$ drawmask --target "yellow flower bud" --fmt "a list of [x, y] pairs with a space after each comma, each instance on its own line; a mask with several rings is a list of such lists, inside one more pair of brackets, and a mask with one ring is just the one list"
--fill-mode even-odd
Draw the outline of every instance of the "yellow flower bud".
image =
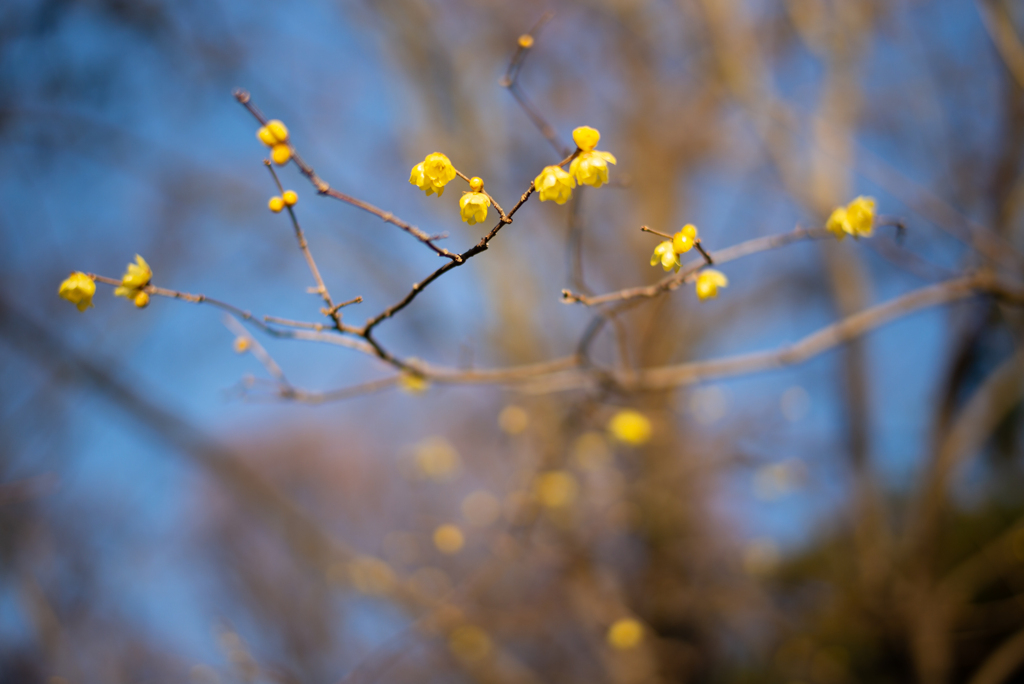
[[692, 249], [697, 238], [697, 228], [692, 224], [686, 224], [682, 229], [673, 236], [672, 244], [674, 251], [678, 254], [686, 253]]
[[652, 426], [650, 420], [640, 412], [630, 409], [624, 409], [616, 413], [608, 423], [608, 430], [615, 439], [623, 443], [634, 446], [644, 445], [650, 438], [652, 433]]
[[419, 374], [407, 371], [403, 371], [399, 376], [398, 381], [398, 385], [401, 390], [409, 394], [416, 395], [426, 392], [430, 387], [430, 382], [423, 376]]
[[96, 289], [95, 282], [86, 274], [82, 272], [74, 272], [65, 280], [61, 283], [58, 293], [60, 297], [76, 305], [79, 311], [83, 312], [88, 308], [93, 306], [92, 301]]
[[836, 235], [837, 239], [841, 240], [848, 234], [857, 237], [868, 237], [872, 235], [875, 216], [875, 209], [876, 203], [874, 199], [869, 197], [859, 196], [844, 207], [839, 207], [834, 210], [826, 223], [826, 229]]
[[291, 190], [287, 190], [282, 194], [282, 198], [285, 204], [289, 206], [293, 206], [297, 203], [298, 199], [297, 193]]
[[287, 141], [289, 134], [287, 127], [279, 120], [274, 119], [268, 122], [266, 126], [267, 131], [273, 138], [275, 143], [283, 143]]
[[128, 265], [126, 272], [122, 278], [122, 286], [126, 288], [139, 289], [149, 284], [152, 277], [152, 271], [145, 260], [140, 255], [136, 255], [136, 263]]
[[724, 274], [714, 269], [707, 268], [701, 271], [697, 277], [696, 286], [696, 292], [700, 300], [705, 300], [711, 298], [717, 297], [718, 288], [728, 286], [728, 279]]
[[285, 165], [291, 158], [291, 149], [289, 145], [284, 143], [280, 143], [275, 145], [274, 145], [271, 151], [271, 157], [274, 163], [278, 165]]
[[571, 136], [581, 151], [589, 151], [594, 149], [599, 141], [600, 137], [600, 132], [590, 126], [583, 126], [575, 128]]
[[523, 49], [527, 49], [531, 48], [534, 44], [534, 39], [531, 35], [527, 34], [522, 34], [518, 39], [518, 45]]
[[478, 192], [483, 189], [484, 185], [482, 178], [478, 177], [472, 177], [469, 182], [470, 187], [473, 192]]
[[488, 209], [491, 203], [488, 197], [482, 193], [478, 192], [465, 192], [460, 200], [461, 219], [471, 225], [485, 221], [488, 213]]
[[561, 205], [570, 199], [572, 191], [576, 184], [572, 176], [559, 167], [551, 165], [544, 168], [534, 181], [534, 186], [538, 193], [541, 201], [552, 200]]
[[268, 202], [268, 207], [271, 211], [275, 213], [279, 213], [285, 207], [285, 203], [282, 197], [276, 196], [272, 196]]
[[144, 291], [138, 291], [135, 295], [133, 300], [136, 307], [141, 309], [146, 307], [149, 303], [150, 298], [148, 293]]

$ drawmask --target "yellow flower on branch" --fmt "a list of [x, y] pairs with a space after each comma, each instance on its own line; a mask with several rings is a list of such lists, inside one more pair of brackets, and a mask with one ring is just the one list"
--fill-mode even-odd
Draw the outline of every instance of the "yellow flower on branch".
[[430, 382], [422, 375], [409, 371], [403, 371], [398, 378], [398, 385], [401, 390], [412, 395], [417, 395], [426, 392], [430, 387]]
[[678, 271], [681, 267], [681, 263], [671, 241], [666, 240], [660, 243], [656, 246], [650, 261], [650, 265], [654, 266], [660, 262], [665, 272], [672, 270]]
[[608, 430], [615, 439], [623, 443], [634, 446], [644, 445], [650, 438], [653, 430], [650, 420], [640, 412], [630, 409], [623, 409], [616, 413], [608, 423]]
[[701, 271], [698, 275], [696, 282], [696, 292], [700, 300], [704, 300], [716, 297], [720, 287], [726, 287], [728, 284], [728, 279], [722, 272], [708, 268]]
[[58, 293], [60, 297], [76, 305], [79, 311], [83, 312], [88, 308], [93, 306], [92, 301], [96, 289], [95, 282], [86, 274], [82, 272], [74, 272], [66, 279], [61, 283]]
[[136, 263], [129, 263], [126, 271], [122, 278], [122, 284], [114, 290], [115, 296], [121, 296], [133, 301], [142, 309], [148, 302], [148, 294], [141, 305], [137, 297], [140, 293], [140, 290], [149, 284], [152, 278], [152, 271], [147, 263], [140, 255], [136, 255]]
[[283, 192], [282, 197], [284, 204], [288, 206], [294, 206], [298, 200], [298, 196], [296, 192], [291, 190], [287, 190]]
[[273, 146], [271, 152], [271, 157], [274, 163], [278, 165], [285, 165], [291, 158], [292, 154], [291, 147], [286, 143], [280, 143]]
[[859, 196], [844, 207], [838, 207], [831, 214], [826, 224], [826, 229], [836, 235], [837, 239], [842, 239], [848, 234], [857, 237], [870, 237], [873, 231], [876, 201], [871, 197]]
[[268, 207], [272, 212], [277, 213], [281, 212], [285, 205], [283, 198], [279, 196], [275, 196], [270, 198], [268, 202]]
[[443, 194], [444, 186], [456, 177], [456, 172], [448, 157], [442, 153], [436, 152], [426, 156], [425, 160], [412, 168], [409, 182], [424, 190], [427, 196], [436, 193], [439, 197]]
[[462, 220], [471, 225], [485, 221], [487, 217], [488, 209], [491, 204], [490, 200], [484, 193], [478, 192], [468, 192], [463, 194], [460, 200], [460, 205]]
[[534, 181], [534, 186], [538, 193], [541, 201], [552, 200], [561, 205], [570, 199], [572, 191], [576, 184], [572, 176], [559, 167], [552, 165], [544, 168]]
[[134, 304], [138, 308], [144, 308], [149, 305], [150, 298], [148, 293], [144, 291], [138, 291], [135, 295], [133, 299]]
[[278, 144], [287, 142], [288, 136], [288, 129], [281, 121], [276, 119], [270, 121], [258, 130], [257, 135], [261, 142], [269, 147], [273, 147]]
[[580, 151], [570, 165], [569, 173], [573, 176], [578, 183], [599, 187], [608, 181], [608, 163], [617, 164], [616, 159], [611, 153], [594, 150], [600, 138], [600, 132], [590, 126], [580, 126], [573, 131], [573, 139]]
[[697, 228], [692, 224], [686, 224], [682, 229], [673, 236], [672, 244], [674, 251], [678, 254], [686, 253], [694, 247], [697, 239]]

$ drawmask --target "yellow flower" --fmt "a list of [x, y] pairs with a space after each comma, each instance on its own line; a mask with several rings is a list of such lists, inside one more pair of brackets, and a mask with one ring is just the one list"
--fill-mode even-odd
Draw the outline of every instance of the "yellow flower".
[[134, 303], [137, 308], [144, 308], [148, 305], [150, 298], [148, 293], [144, 291], [137, 291], [133, 299]]
[[643, 636], [643, 627], [641, 623], [635, 619], [631, 618], [623, 618], [618, 620], [610, 626], [606, 637], [609, 644], [615, 648], [622, 650], [632, 648], [639, 644]]
[[292, 154], [290, 145], [284, 143], [280, 143], [273, 146], [271, 152], [271, 157], [275, 164], [280, 165], [286, 164], [290, 159]]
[[570, 163], [570, 174], [581, 184], [590, 185], [594, 187], [599, 187], [608, 181], [608, 163], [616, 164], [616, 159], [611, 153], [600, 151], [583, 151]]
[[518, 41], [518, 45], [523, 49], [527, 49], [531, 48], [534, 44], [534, 38], [528, 34], [524, 34], [519, 37]]
[[460, 200], [460, 205], [462, 220], [471, 225], [485, 221], [487, 217], [488, 209], [491, 203], [489, 198], [485, 194], [478, 192], [468, 192], [463, 194]]
[[139, 289], [149, 284], [152, 277], [152, 271], [147, 263], [138, 253], [136, 256], [136, 263], [129, 263], [126, 272], [122, 278], [122, 285], [127, 288]]
[[74, 272], [65, 280], [61, 283], [58, 293], [60, 297], [76, 305], [79, 311], [83, 312], [88, 308], [93, 306], [92, 301], [96, 289], [95, 282], [86, 274], [82, 272]]
[[282, 194], [282, 198], [285, 205], [293, 206], [297, 203], [298, 199], [297, 193], [291, 190], [287, 190]]
[[673, 236], [672, 244], [674, 251], [678, 254], [686, 253], [692, 249], [697, 238], [697, 228], [691, 224], [686, 224], [682, 229]]
[[444, 186], [456, 177], [456, 172], [448, 157], [442, 153], [436, 152], [426, 156], [425, 160], [411, 169], [410, 182], [426, 192], [428, 196], [435, 193], [440, 197], [443, 193]]
[[474, 177], [469, 180], [470, 189], [474, 192], [479, 192], [483, 190], [484, 184], [482, 178], [478, 177]]
[[541, 201], [553, 200], [558, 204], [563, 204], [570, 199], [572, 190], [575, 186], [575, 182], [571, 175], [557, 166], [546, 166], [534, 181], [534, 186], [538, 193]]
[[696, 292], [700, 300], [704, 300], [716, 297], [718, 292], [718, 288], [728, 286], [728, 279], [724, 274], [717, 270], [708, 268], [701, 271], [698, 276], [696, 282]]
[[843, 239], [847, 233], [856, 237], [870, 237], [873, 232], [873, 226], [875, 215], [875, 200], [869, 197], [859, 196], [852, 201], [845, 207], [838, 207], [831, 214], [826, 224], [826, 228], [836, 235], [837, 239]]
[[650, 420], [640, 412], [630, 409], [624, 409], [616, 413], [608, 423], [608, 429], [614, 438], [623, 443], [639, 447], [648, 441], [652, 433], [652, 426]]
[[268, 207], [272, 212], [277, 213], [281, 212], [283, 210], [285, 203], [281, 196], [275, 196], [270, 199], [268, 203]]
[[671, 241], [666, 240], [658, 244], [655, 249], [651, 258], [650, 265], [654, 266], [660, 262], [665, 272], [672, 270], [678, 271], [681, 267], [681, 263]]
[[[133, 301], [138, 305], [137, 295], [139, 295], [142, 288], [148, 285], [152, 278], [152, 272], [149, 266], [146, 262], [140, 255], [136, 255], [136, 263], [129, 263], [126, 271], [122, 279], [122, 285], [114, 290], [115, 296], [121, 296]], [[148, 294], [145, 302], [148, 303]], [[145, 303], [140, 306], [145, 306]]]
[[588, 126], [583, 126], [575, 128], [572, 135], [574, 141], [580, 150], [585, 151], [594, 150], [600, 138], [600, 132], [593, 128]]

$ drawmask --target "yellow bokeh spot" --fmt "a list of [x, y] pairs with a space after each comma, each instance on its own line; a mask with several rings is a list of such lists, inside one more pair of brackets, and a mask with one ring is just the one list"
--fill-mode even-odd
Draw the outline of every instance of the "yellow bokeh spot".
[[644, 630], [642, 624], [637, 620], [633, 618], [621, 618], [613, 623], [609, 628], [606, 637], [608, 643], [614, 648], [622, 650], [634, 648], [643, 640]]
[[525, 409], [517, 405], [507, 405], [500, 413], [498, 419], [499, 426], [505, 434], [514, 435], [523, 433], [529, 427], [529, 416]]
[[233, 343], [233, 347], [235, 352], [240, 354], [244, 353], [249, 350], [250, 346], [250, 341], [248, 337], [240, 336], [235, 339]]
[[522, 49], [527, 49], [531, 48], [534, 44], [534, 39], [531, 35], [527, 34], [522, 34], [518, 39], [518, 44]]
[[459, 659], [469, 662], [476, 662], [481, 660], [489, 654], [493, 647], [492, 641], [485, 631], [473, 625], [462, 625], [451, 632], [448, 643], [451, 651]]
[[491, 493], [485, 490], [476, 490], [464, 498], [461, 504], [461, 512], [466, 521], [473, 527], [483, 528], [492, 525], [500, 516], [502, 511], [501, 502]]
[[577, 465], [584, 470], [598, 469], [607, 465], [611, 462], [611, 453], [606, 440], [602, 434], [592, 431], [584, 433], [577, 438], [573, 446], [573, 456]]
[[422, 476], [437, 481], [442, 481], [450, 479], [455, 475], [460, 466], [460, 459], [458, 453], [450, 443], [442, 437], [429, 437], [420, 442], [415, 448], [415, 462], [417, 471]]
[[535, 481], [535, 494], [542, 505], [551, 508], [558, 508], [570, 505], [576, 498], [578, 491], [578, 485], [575, 478], [569, 473], [565, 471], [551, 471], [538, 476]]
[[398, 381], [398, 385], [401, 390], [409, 394], [416, 395], [426, 392], [430, 387], [430, 383], [426, 378], [421, 375], [407, 371], [403, 371], [399, 376]]
[[387, 593], [393, 587], [395, 580], [395, 573], [389, 565], [380, 559], [368, 556], [363, 556], [355, 559], [349, 565], [349, 578], [356, 590], [362, 593], [372, 595], [379, 595]]
[[457, 526], [450, 524], [443, 524], [435, 529], [433, 536], [433, 541], [436, 548], [443, 553], [450, 554], [458, 553], [463, 547], [465, 543], [465, 539], [463, 533]]
[[630, 409], [625, 409], [616, 413], [608, 423], [608, 430], [615, 439], [625, 444], [636, 446], [642, 445], [649, 441], [653, 430], [650, 420], [640, 412]]

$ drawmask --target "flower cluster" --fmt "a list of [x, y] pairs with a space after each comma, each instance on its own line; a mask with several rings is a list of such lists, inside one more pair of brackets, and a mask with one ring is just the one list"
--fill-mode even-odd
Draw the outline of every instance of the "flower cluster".
[[272, 120], [258, 130], [257, 136], [261, 142], [271, 148], [271, 158], [277, 165], [284, 165], [291, 159], [292, 153], [291, 147], [288, 143], [288, 129], [280, 120]]
[[871, 197], [859, 196], [850, 202], [847, 206], [836, 208], [830, 216], [826, 224], [826, 229], [835, 234], [838, 240], [842, 240], [847, 234], [856, 237], [870, 237], [873, 231], [876, 201]]
[[65, 280], [61, 283], [58, 293], [60, 297], [76, 305], [79, 311], [83, 312], [88, 308], [93, 306], [92, 299], [95, 293], [96, 287], [94, 280], [89, 276], [82, 272], [74, 272]]
[[293, 206], [297, 203], [298, 199], [297, 193], [291, 190], [288, 190], [283, 192], [281, 196], [275, 196], [271, 198], [268, 203], [268, 207], [272, 212], [277, 213], [281, 212], [285, 206]]
[[579, 151], [571, 163], [569, 172], [580, 185], [590, 185], [596, 188], [608, 182], [608, 164], [617, 164], [616, 159], [611, 153], [594, 150], [600, 138], [600, 133], [595, 129], [588, 126], [577, 127], [573, 132], [573, 140], [577, 144]]
[[692, 224], [687, 224], [679, 231], [673, 235], [671, 240], [663, 241], [656, 246], [650, 262], [652, 266], [656, 265], [660, 262], [666, 272], [672, 270], [678, 271], [682, 265], [679, 255], [690, 251], [698, 241], [697, 234], [697, 228]]
[[445, 185], [455, 178], [457, 174], [449, 158], [442, 153], [436, 152], [426, 156], [423, 161], [412, 168], [409, 182], [425, 191], [427, 196], [435, 193], [440, 197], [443, 193]]
[[124, 297], [134, 302], [138, 308], [143, 308], [149, 304], [149, 294], [142, 289], [149, 285], [152, 278], [152, 271], [148, 264], [140, 255], [136, 255], [136, 263], [129, 263], [126, 271], [122, 278], [121, 285], [114, 290], [114, 295]]

